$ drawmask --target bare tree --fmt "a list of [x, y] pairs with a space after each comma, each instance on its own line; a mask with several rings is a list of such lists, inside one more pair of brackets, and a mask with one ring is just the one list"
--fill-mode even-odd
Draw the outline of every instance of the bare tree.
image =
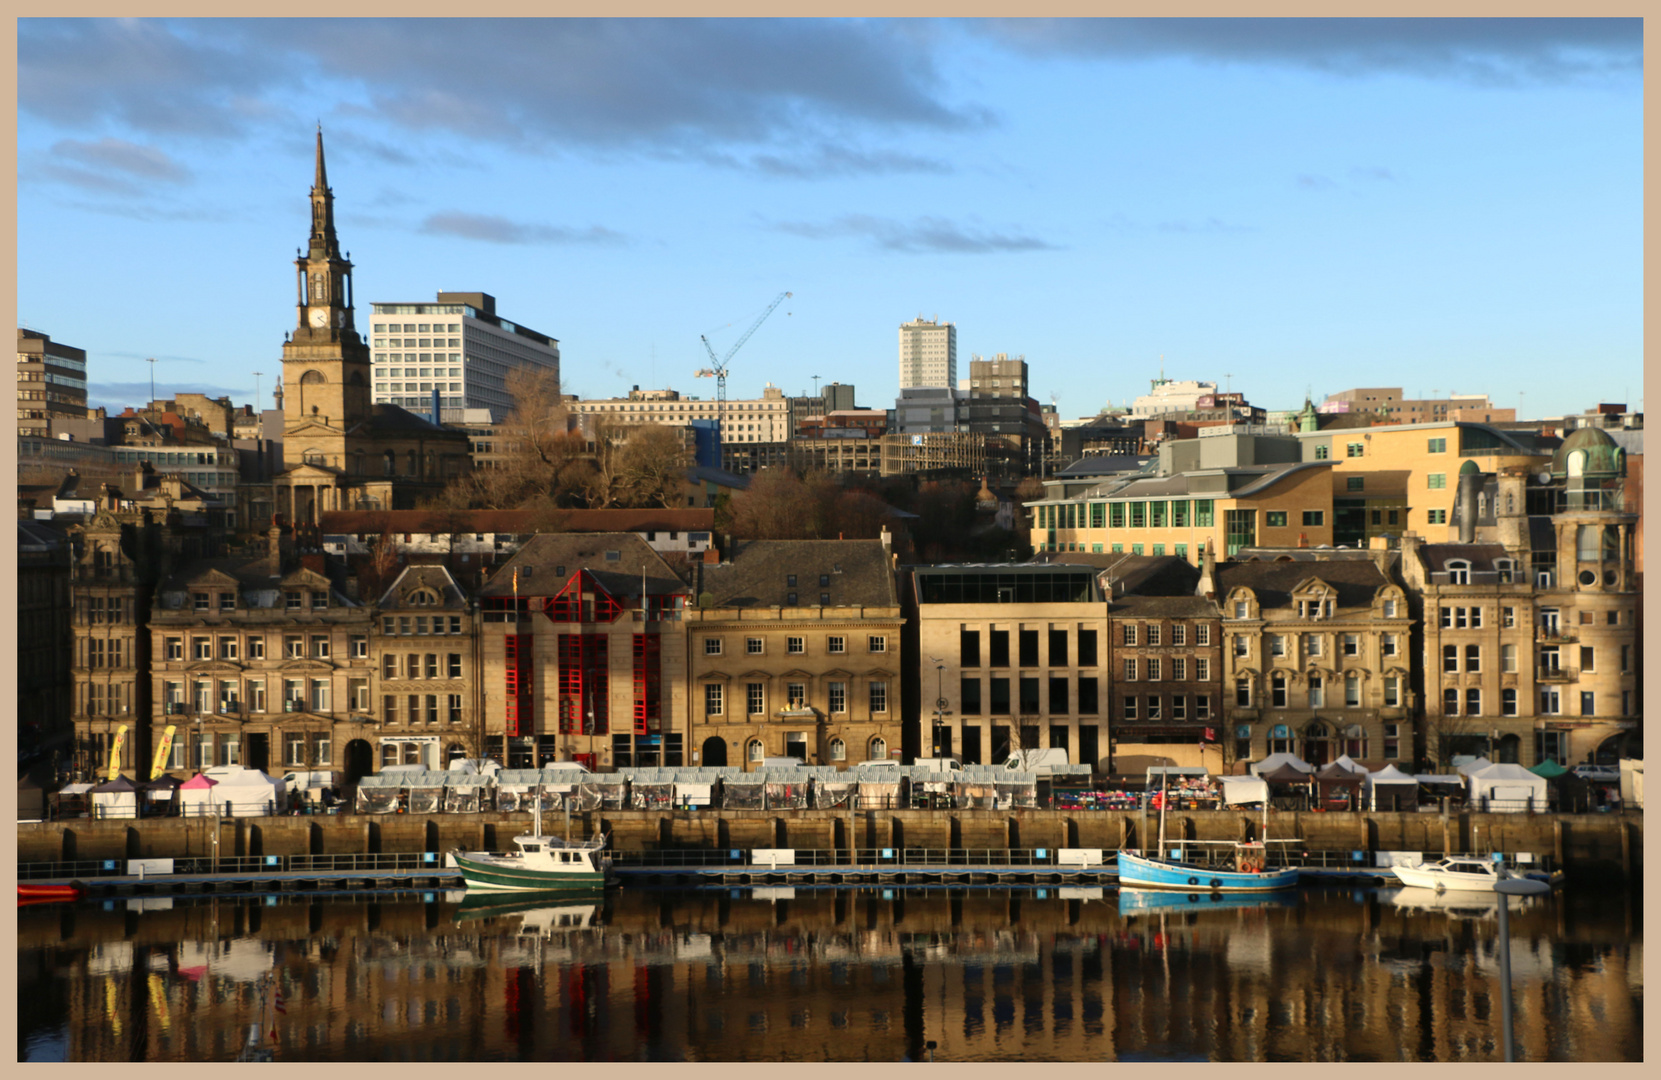
[[733, 535], [745, 539], [805, 539], [814, 536], [813, 499], [805, 484], [790, 469], [765, 469], [752, 476], [748, 489], [733, 496], [728, 507]]
[[675, 429], [659, 425], [643, 425], [632, 430], [620, 454], [619, 468], [626, 497], [632, 506], [669, 508], [685, 504], [686, 471], [691, 463], [691, 457], [679, 432]]

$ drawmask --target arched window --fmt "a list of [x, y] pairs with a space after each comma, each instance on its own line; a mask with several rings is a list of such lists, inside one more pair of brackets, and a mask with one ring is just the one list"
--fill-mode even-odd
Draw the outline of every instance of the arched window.
[[1587, 455], [1585, 451], [1577, 449], [1568, 454], [1566, 460], [1566, 469], [1568, 477], [1578, 477], [1583, 475]]
[[869, 746], [868, 760], [886, 760], [888, 756], [887, 742], [881, 736], [871, 738]]
[[830, 761], [846, 761], [846, 746], [842, 739], [838, 738], [833, 738], [829, 745]]
[[762, 761], [764, 757], [764, 746], [760, 739], [752, 739], [747, 745], [747, 756], [749, 761], [753, 763], [758, 763]]
[[394, 451], [388, 450], [383, 455], [384, 475], [389, 476], [396, 476], [396, 463]]
[[418, 456], [415, 450], [411, 450], [407, 452], [407, 468], [406, 475], [414, 477], [418, 475]]
[[1288, 725], [1278, 724], [1272, 727], [1269, 737], [1269, 753], [1291, 753], [1291, 737]]
[[398, 765], [400, 761], [400, 744], [394, 742], [382, 743], [381, 752], [382, 768]]
[[320, 371], [314, 370], [309, 370], [302, 374], [300, 380], [301, 386], [314, 385], [321, 385], [326, 383], [326, 378]]
[[1355, 760], [1359, 761], [1367, 756], [1367, 740], [1365, 730], [1360, 724], [1347, 726], [1343, 732], [1344, 746], [1343, 753]]
[[1469, 584], [1470, 563], [1465, 560], [1451, 560], [1446, 565], [1449, 576], [1449, 584], [1464, 585]]

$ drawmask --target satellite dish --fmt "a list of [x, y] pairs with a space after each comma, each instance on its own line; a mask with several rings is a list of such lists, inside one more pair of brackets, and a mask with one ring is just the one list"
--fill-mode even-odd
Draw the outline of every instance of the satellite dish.
[[1544, 470], [1539, 473], [1536, 476], [1537, 481], [1542, 484], [1550, 483], [1552, 475], [1549, 470]]

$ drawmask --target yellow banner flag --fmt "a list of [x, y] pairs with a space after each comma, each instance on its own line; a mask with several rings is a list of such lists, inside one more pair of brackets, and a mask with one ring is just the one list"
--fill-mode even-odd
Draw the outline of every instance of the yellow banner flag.
[[115, 740], [111, 749], [107, 780], [112, 781], [118, 778], [120, 773], [120, 757], [126, 741], [128, 726], [122, 723], [118, 728]]
[[164, 730], [152, 763], [149, 779], [154, 779], [161, 776], [166, 767], [176, 730], [176, 725], [167, 725]]

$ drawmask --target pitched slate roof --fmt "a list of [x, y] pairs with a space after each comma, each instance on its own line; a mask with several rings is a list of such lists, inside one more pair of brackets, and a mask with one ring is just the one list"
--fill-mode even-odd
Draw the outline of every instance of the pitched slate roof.
[[[796, 606], [808, 607], [819, 606], [821, 593], [829, 593], [831, 606], [897, 606], [899, 601], [889, 554], [879, 540], [782, 540], [746, 542], [738, 546], [731, 561], [705, 568], [704, 590], [712, 594], [715, 607], [754, 607], [789, 606], [788, 593], [797, 593]], [[828, 575], [829, 585], [820, 585], [821, 575]], [[796, 575], [796, 586], [789, 585], [789, 575]]]
[[1237, 587], [1250, 587], [1264, 608], [1291, 606], [1291, 591], [1311, 578], [1317, 578], [1333, 587], [1337, 594], [1337, 605], [1342, 608], [1369, 607], [1378, 589], [1392, 583], [1371, 561], [1342, 560], [1312, 564], [1304, 562], [1231, 562], [1219, 564], [1216, 570], [1217, 594], [1220, 600]]
[[458, 610], [466, 607], [467, 601], [465, 594], [444, 566], [432, 564], [417, 564], [406, 567], [383, 593], [379, 601], [381, 607], [401, 607], [406, 605], [408, 597], [421, 588], [432, 589], [440, 598], [439, 607]]
[[497, 567], [478, 594], [487, 597], [513, 596], [514, 573], [517, 569], [519, 596], [552, 596], [559, 592], [579, 569], [588, 570], [601, 587], [616, 597], [640, 597], [643, 574], [648, 596], [689, 592], [688, 586], [646, 542], [632, 533], [545, 533], [533, 535], [511, 559]]
[[1199, 596], [1153, 596], [1132, 594], [1115, 598], [1109, 605], [1109, 613], [1111, 618], [1218, 618], [1220, 611], [1215, 601]]
[[538, 526], [574, 532], [713, 531], [714, 509], [677, 508], [673, 509], [574, 509], [557, 511], [485, 510], [449, 511], [423, 510], [363, 511], [328, 511], [319, 516], [320, 531], [327, 534], [370, 534], [382, 532], [418, 534], [446, 534], [451, 532], [525, 534], [537, 531]]
[[1496, 569], [1494, 559], [1512, 559], [1515, 565], [1516, 561], [1500, 544], [1426, 544], [1419, 547], [1420, 557], [1426, 569], [1432, 573], [1446, 570], [1448, 561], [1466, 560], [1473, 571], [1491, 571]]

